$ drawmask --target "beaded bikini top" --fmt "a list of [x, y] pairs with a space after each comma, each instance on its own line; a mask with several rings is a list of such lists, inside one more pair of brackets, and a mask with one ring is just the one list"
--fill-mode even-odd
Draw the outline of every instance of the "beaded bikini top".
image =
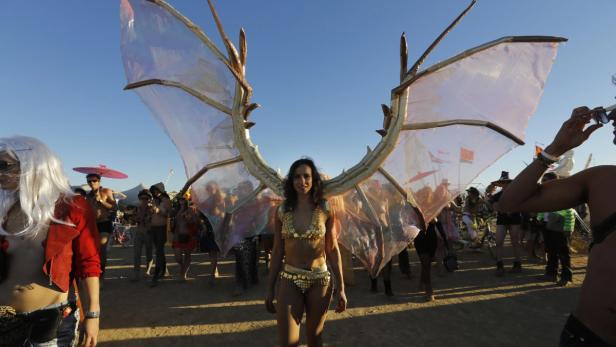
[[313, 210], [311, 222], [307, 230], [302, 232], [298, 231], [294, 228], [294, 222], [293, 211], [285, 211], [283, 206], [280, 207], [278, 211], [279, 218], [281, 219], [282, 225], [281, 235], [283, 239], [298, 239], [313, 240], [323, 238], [326, 232], [326, 228], [325, 224], [328, 217], [328, 209], [326, 204], [324, 207], [318, 206]]

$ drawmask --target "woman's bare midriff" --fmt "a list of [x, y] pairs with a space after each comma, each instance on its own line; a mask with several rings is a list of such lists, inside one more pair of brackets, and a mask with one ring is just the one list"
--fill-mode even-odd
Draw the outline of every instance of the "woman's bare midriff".
[[616, 345], [616, 232], [612, 232], [603, 242], [594, 246], [588, 258], [587, 272], [581, 289], [580, 298], [575, 315], [580, 321], [607, 342], [612, 345]]
[[54, 286], [49, 284], [49, 278], [45, 276], [43, 272], [44, 256], [44, 249], [41, 242], [45, 235], [40, 235], [34, 240], [26, 240], [11, 237], [7, 238], [9, 245], [8, 251], [10, 258], [9, 270], [7, 278], [0, 286], [0, 305], [13, 307], [18, 312], [27, 312], [34, 311], [41, 308], [67, 300], [68, 294], [60, 291]]
[[318, 239], [314, 240], [298, 239], [289, 238], [284, 240], [284, 245], [285, 263], [289, 265], [307, 270], [315, 268], [319, 268], [326, 263], [325, 254], [325, 238]]

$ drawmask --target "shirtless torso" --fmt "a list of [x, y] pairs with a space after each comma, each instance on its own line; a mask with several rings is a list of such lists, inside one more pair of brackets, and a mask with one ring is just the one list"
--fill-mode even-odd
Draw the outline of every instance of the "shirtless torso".
[[115, 200], [113, 197], [113, 191], [110, 189], [101, 187], [94, 191], [90, 192], [87, 197], [88, 201], [94, 209], [97, 223], [100, 222], [109, 221], [112, 209], [115, 205]]
[[[612, 232], [604, 241], [594, 246], [589, 255], [586, 276], [582, 286], [580, 298], [575, 314], [582, 322], [610, 343], [616, 346], [616, 232]], [[616, 166], [601, 166], [590, 169], [581, 177], [584, 181], [587, 192], [587, 201], [590, 208], [591, 224], [595, 227], [616, 212], [613, 202], [616, 195], [616, 185], [604, 183], [613, 181], [616, 176]]]
[[151, 226], [166, 226], [168, 222], [169, 214], [171, 211], [171, 203], [168, 197], [162, 196], [158, 199], [154, 199], [154, 213], [152, 214], [151, 221]]
[[[9, 244], [7, 251], [10, 258], [7, 280], [0, 284], [0, 305], [12, 306], [18, 312], [29, 312], [67, 300], [68, 294], [60, 291], [49, 283], [49, 279], [44, 274], [42, 270], [44, 262], [44, 253], [43, 242], [46, 238], [47, 230], [41, 230], [34, 239], [27, 239], [20, 237], [5, 237]], [[3, 228], [9, 233], [22, 230], [25, 223], [25, 216], [20, 209], [12, 209]], [[32, 264], [40, 264], [40, 266], [32, 266]]]

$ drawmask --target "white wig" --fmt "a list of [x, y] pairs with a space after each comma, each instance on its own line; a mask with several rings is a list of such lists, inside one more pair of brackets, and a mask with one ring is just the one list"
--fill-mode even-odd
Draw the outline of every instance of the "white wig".
[[[24, 229], [15, 233], [7, 233], [0, 227], [0, 233], [5, 235], [35, 237], [41, 229], [48, 226], [50, 221], [72, 226], [71, 222], [58, 220], [54, 216], [55, 205], [61, 197], [67, 201], [74, 195], [63, 171], [62, 164], [58, 157], [44, 144], [35, 138], [22, 136], [15, 136], [6, 138], [0, 138], [0, 152], [5, 151], [14, 158], [18, 160], [20, 169], [19, 188], [18, 192], [20, 205], [27, 219]], [[16, 196], [15, 192], [2, 189], [0, 193], [0, 223], [4, 222], [8, 212], [14, 203]]]

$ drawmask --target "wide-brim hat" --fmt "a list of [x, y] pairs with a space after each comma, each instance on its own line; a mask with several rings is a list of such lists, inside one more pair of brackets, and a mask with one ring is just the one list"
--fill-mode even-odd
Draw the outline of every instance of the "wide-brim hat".
[[509, 174], [510, 173], [506, 171], [502, 171], [501, 174], [500, 178], [497, 180], [492, 182], [492, 184], [499, 185], [500, 185], [512, 182], [512, 179], [510, 179]]

